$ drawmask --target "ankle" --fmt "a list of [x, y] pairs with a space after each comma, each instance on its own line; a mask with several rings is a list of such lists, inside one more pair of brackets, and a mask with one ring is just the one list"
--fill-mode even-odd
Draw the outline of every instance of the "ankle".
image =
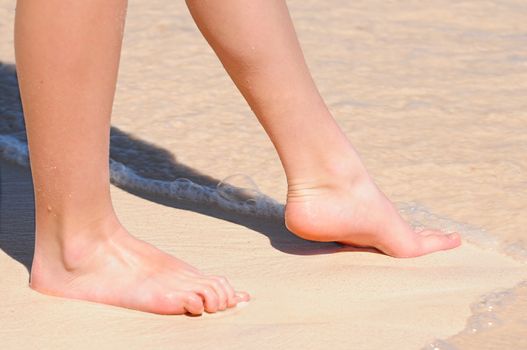
[[48, 266], [54, 270], [59, 268], [69, 272], [79, 270], [86, 262], [97, 250], [101, 246], [108, 242], [110, 239], [123, 230], [121, 225], [115, 215], [109, 215], [103, 218], [94, 220], [87, 224], [75, 226], [75, 225], [64, 226], [49, 222], [44, 225], [40, 225], [37, 221], [34, 267], [39, 264], [39, 267]]
[[335, 153], [329, 152], [321, 158], [314, 162], [317, 166], [309, 167], [304, 167], [302, 173], [291, 174], [288, 178], [288, 196], [294, 197], [296, 193], [305, 192], [308, 190], [315, 191], [326, 189], [336, 189], [355, 188], [365, 183], [371, 182], [371, 179], [355, 150], [351, 146], [347, 149]]

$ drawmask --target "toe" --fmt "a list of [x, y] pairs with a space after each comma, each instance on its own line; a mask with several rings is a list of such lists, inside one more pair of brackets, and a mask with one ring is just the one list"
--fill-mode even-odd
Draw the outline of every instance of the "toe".
[[247, 302], [251, 299], [249, 294], [247, 292], [237, 291], [235, 292], [236, 298], [237, 303], [242, 302]]
[[206, 284], [212, 288], [216, 294], [217, 295], [218, 303], [218, 310], [222, 311], [226, 309], [228, 304], [228, 296], [227, 292], [222, 284], [219, 280], [220, 277], [212, 276], [206, 279], [201, 281], [201, 282]]
[[[156, 297], [154, 303], [152, 303], [154, 307], [152, 311], [159, 314], [172, 315], [177, 315], [186, 313], [187, 311], [194, 314], [196, 313], [187, 309], [186, 304], [189, 295], [193, 295], [190, 292], [174, 291]], [[198, 310], [197, 308], [193, 308], [194, 312]], [[201, 298], [198, 297], [198, 298], [201, 303]]]
[[188, 293], [185, 299], [185, 304], [184, 306], [187, 312], [194, 315], [201, 315], [204, 311], [204, 304], [202, 298], [196, 294], [192, 293]]
[[205, 307], [205, 311], [210, 313], [214, 313], [218, 311], [219, 307], [219, 300], [218, 296], [213, 288], [206, 283], [198, 283], [194, 289], [194, 292], [198, 294], [202, 298]]
[[461, 244], [461, 240], [459, 234], [455, 233], [446, 234], [438, 233], [423, 233], [419, 238], [419, 246], [420, 248], [417, 255], [422, 255], [442, 250], [446, 250], [451, 249], [457, 247]]
[[235, 293], [233, 288], [225, 277], [219, 276], [212, 276], [220, 285], [225, 293], [226, 303], [227, 308], [233, 307], [237, 304]]

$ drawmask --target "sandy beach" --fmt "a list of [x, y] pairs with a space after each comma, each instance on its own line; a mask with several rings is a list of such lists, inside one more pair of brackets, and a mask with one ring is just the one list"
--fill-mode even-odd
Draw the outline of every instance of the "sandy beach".
[[[338, 245], [306, 242], [288, 233], [279, 218], [258, 217], [125, 188], [112, 187], [113, 200], [120, 219], [133, 234], [209, 273], [224, 274], [238, 288], [251, 292], [252, 302], [227, 312], [199, 317], [152, 315], [119, 308], [43, 296], [27, 287], [34, 235], [32, 184], [29, 169], [1, 159], [0, 165], [0, 343], [1, 349], [203, 349], [207, 348], [234, 349], [420, 349], [436, 339], [445, 339], [453, 349], [521, 349], [526, 319], [499, 314], [499, 321], [473, 334], [453, 337], [464, 329], [473, 311], [471, 307], [483, 294], [513, 286], [527, 278], [526, 236], [527, 174], [527, 7], [521, 0], [456, 2], [444, 0], [425, 4], [417, 1], [293, 1], [288, 2], [309, 65], [320, 90], [337, 120], [353, 142], [379, 186], [398, 204], [426, 209], [424, 224], [444, 223], [471, 228], [461, 248], [414, 259], [397, 259], [366, 251], [347, 251]], [[280, 163], [269, 140], [191, 20], [183, 2], [158, 0], [130, 2], [113, 121], [112, 157], [148, 178], [170, 181], [183, 176], [203, 185], [214, 184], [233, 174], [247, 174], [264, 195], [284, 203], [286, 184]], [[10, 73], [0, 72], [0, 137], [16, 134], [1, 122], [21, 118]], [[0, 63], [14, 65], [12, 30], [15, 0], [0, 0]], [[144, 156], [128, 159], [119, 153], [120, 147], [137, 147]], [[527, 314], [526, 294], [508, 303]]]
[[235, 284], [252, 292], [253, 300], [245, 306], [226, 312], [194, 318], [158, 316], [84, 302], [45, 297], [27, 288], [28, 272], [23, 263], [29, 260], [32, 225], [31, 190], [28, 171], [2, 162], [2, 254], [0, 258], [3, 280], [0, 288], [2, 315], [1, 341], [5, 349], [41, 348], [50, 349], [80, 348], [127, 349], [198, 349], [213, 348], [240, 349], [325, 348], [329, 345], [336, 349], [376, 349], [389, 347], [396, 349], [418, 349], [435, 338], [444, 338], [456, 333], [463, 328], [470, 313], [469, 305], [490, 289], [511, 287], [525, 272], [524, 266], [498, 254], [485, 252], [468, 244], [457, 250], [409, 260], [398, 260], [382, 255], [365, 252], [325, 254], [313, 254], [315, 249], [305, 244], [306, 255], [286, 253], [272, 246], [268, 234], [281, 247], [296, 243], [293, 237], [274, 236], [275, 227], [262, 228], [263, 232], [190, 211], [179, 210], [142, 199], [115, 188], [112, 193], [120, 217], [130, 230], [139, 237], [210, 272], [223, 271]]

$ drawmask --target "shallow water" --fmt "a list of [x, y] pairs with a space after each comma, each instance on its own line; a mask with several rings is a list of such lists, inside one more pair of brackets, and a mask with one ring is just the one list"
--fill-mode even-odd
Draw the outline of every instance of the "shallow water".
[[[418, 225], [431, 225], [459, 229], [466, 238], [486, 249], [496, 249], [525, 262], [527, 182], [527, 2], [520, 0], [488, 1], [392, 1], [288, 1], [310, 67], [321, 91], [338, 121], [357, 147], [374, 177], [391, 198], [403, 204], [400, 209]], [[191, 200], [201, 201], [250, 214], [279, 216], [284, 199], [285, 179], [271, 144], [193, 24], [182, 2], [153, 0], [130, 2], [118, 90], [115, 103], [112, 135], [113, 181], [122, 185]], [[527, 298], [524, 286], [517, 286], [489, 315], [478, 310], [460, 335], [437, 343], [437, 349], [522, 349], [520, 334], [526, 330]], [[25, 163], [26, 152], [15, 78], [8, 68], [0, 68], [0, 150], [3, 156]], [[14, 0], [0, 0], [0, 61], [13, 63], [11, 21]], [[219, 181], [235, 173], [247, 174], [268, 197], [255, 195], [252, 190], [233, 193], [229, 186], [216, 187]], [[477, 322], [481, 330], [471, 332]], [[201, 145], [208, 145], [206, 155]], [[485, 300], [497, 299], [492, 295]]]

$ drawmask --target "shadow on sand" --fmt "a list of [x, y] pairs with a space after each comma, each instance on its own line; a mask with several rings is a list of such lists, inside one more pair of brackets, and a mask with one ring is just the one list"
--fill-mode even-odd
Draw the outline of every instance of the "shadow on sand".
[[[30, 170], [22, 167], [15, 172], [16, 176], [7, 176], [0, 171], [0, 249], [30, 269], [33, 254], [34, 240], [34, 204]], [[203, 205], [152, 194], [124, 187], [124, 190], [144, 199], [175, 208], [192, 211], [245, 226], [253, 232], [257, 232], [268, 237], [272, 246], [285, 253], [300, 255], [326, 254], [344, 251], [374, 251], [367, 249], [355, 248], [334, 243], [324, 243], [307, 241], [299, 238], [286, 229], [282, 218], [270, 219], [236, 213], [208, 205]], [[160, 180], [173, 181], [178, 178], [187, 178], [202, 186], [216, 187], [219, 180], [201, 173], [194, 169], [179, 162], [172, 153], [124, 132], [115, 127], [111, 127], [111, 158], [126, 165], [143, 177]], [[0, 135], [8, 134], [23, 142], [27, 142], [22, 115], [22, 111], [14, 66], [0, 63]], [[13, 181], [17, 182], [16, 190], [12, 190]]]

